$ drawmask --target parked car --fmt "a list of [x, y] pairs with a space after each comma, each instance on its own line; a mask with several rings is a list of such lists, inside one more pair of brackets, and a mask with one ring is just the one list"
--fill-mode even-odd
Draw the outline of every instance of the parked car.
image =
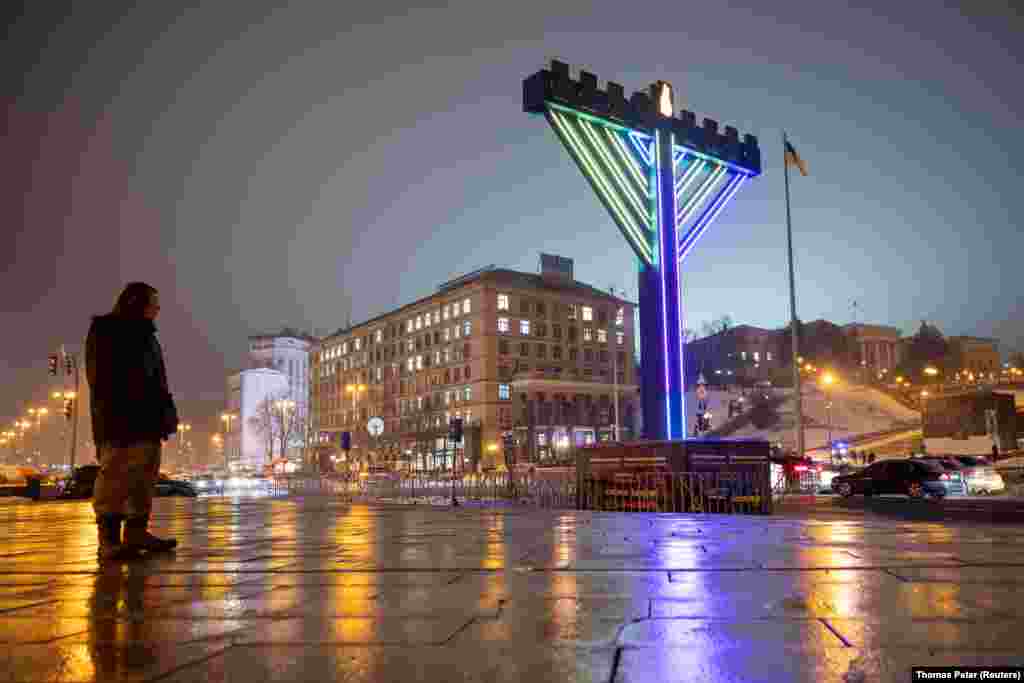
[[964, 477], [968, 494], [989, 494], [1005, 490], [1005, 483], [1002, 477], [996, 470], [991, 461], [984, 457], [965, 455], [952, 457], [961, 464], [961, 472]]
[[[66, 499], [87, 499], [92, 497], [97, 476], [99, 472], [99, 465], [87, 465], [75, 468], [71, 476], [65, 481], [59, 497]], [[194, 497], [198, 495], [196, 489], [188, 482], [175, 479], [171, 479], [161, 475], [155, 486], [154, 494], [158, 496], [181, 496]]]
[[841, 496], [848, 497], [858, 493], [867, 496], [879, 494], [901, 494], [920, 499], [927, 497], [941, 499], [950, 493], [952, 478], [946, 470], [938, 464], [920, 459], [891, 459], [877, 462], [857, 472], [837, 476], [832, 479], [832, 489]]
[[926, 455], [917, 456], [915, 459], [927, 462], [931, 462], [943, 468], [943, 470], [949, 474], [949, 493], [952, 495], [967, 495], [967, 486], [962, 464], [954, 458], [949, 456], [935, 455]]

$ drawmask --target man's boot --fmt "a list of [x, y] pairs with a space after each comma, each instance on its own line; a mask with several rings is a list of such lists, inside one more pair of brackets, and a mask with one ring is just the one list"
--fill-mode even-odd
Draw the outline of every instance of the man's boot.
[[137, 559], [141, 556], [137, 551], [122, 544], [121, 539], [121, 527], [125, 517], [114, 514], [103, 514], [97, 516], [98, 538], [99, 542], [98, 551], [98, 558], [102, 561], [123, 561]]
[[174, 549], [177, 545], [177, 539], [162, 539], [148, 533], [149, 515], [134, 517], [128, 518], [125, 524], [124, 543], [127, 547], [137, 550], [144, 550], [150, 552], [166, 552]]

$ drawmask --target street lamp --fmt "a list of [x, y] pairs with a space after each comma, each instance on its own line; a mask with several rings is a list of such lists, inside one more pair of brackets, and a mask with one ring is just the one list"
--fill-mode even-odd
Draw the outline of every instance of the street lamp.
[[184, 440], [185, 433], [191, 430], [191, 425], [187, 423], [180, 423], [177, 427], [177, 433], [178, 437], [177, 442], [178, 464], [179, 468], [182, 464], [182, 459]]
[[[232, 433], [232, 421], [238, 417], [231, 412], [223, 412], [220, 417], [221, 421], [225, 423], [225, 432], [229, 437]], [[225, 461], [225, 471], [230, 473], [230, 466], [228, 453], [229, 449], [225, 447], [224, 451]]]
[[832, 438], [832, 399], [828, 390], [836, 381], [836, 377], [830, 372], [825, 372], [822, 376], [820, 381], [826, 395], [827, 423], [827, 442], [829, 445], [830, 458], [831, 460]]

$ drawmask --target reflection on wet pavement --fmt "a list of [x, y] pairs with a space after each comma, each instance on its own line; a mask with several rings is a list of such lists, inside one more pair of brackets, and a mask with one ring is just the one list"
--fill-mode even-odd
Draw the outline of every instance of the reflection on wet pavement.
[[866, 681], [907, 680], [910, 665], [1024, 664], [1020, 639], [1024, 618], [1024, 533], [1017, 527], [876, 520], [623, 514], [535, 510], [531, 508], [458, 509], [423, 506], [351, 506], [321, 498], [160, 500], [153, 520], [160, 533], [179, 537], [177, 553], [122, 566], [97, 568], [95, 532], [88, 504], [5, 501], [0, 506], [6, 542], [0, 560], [0, 681], [355, 681]]

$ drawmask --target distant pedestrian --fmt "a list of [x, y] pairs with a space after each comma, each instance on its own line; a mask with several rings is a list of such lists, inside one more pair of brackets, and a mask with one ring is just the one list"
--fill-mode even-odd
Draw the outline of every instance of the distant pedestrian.
[[99, 556], [101, 560], [120, 560], [140, 557], [140, 551], [169, 551], [177, 545], [177, 541], [160, 539], [148, 532], [154, 486], [159, 474], [162, 442], [177, 431], [178, 419], [174, 401], [169, 391], [162, 350], [156, 336], [155, 320], [160, 310], [158, 291], [147, 284], [133, 281], [122, 291], [111, 313], [93, 318], [86, 344], [86, 374], [90, 386], [93, 433], [100, 470], [95, 482], [93, 503], [99, 534]]

